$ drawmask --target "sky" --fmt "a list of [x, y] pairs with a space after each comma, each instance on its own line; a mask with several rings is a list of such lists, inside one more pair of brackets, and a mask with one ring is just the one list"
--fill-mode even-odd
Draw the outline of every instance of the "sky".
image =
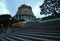
[[45, 16], [44, 15], [40, 15], [41, 8], [40, 10], [39, 6], [43, 4], [44, 0], [0, 0], [0, 15], [3, 14], [11, 14], [11, 16], [14, 16], [16, 13], [18, 9], [18, 7], [19, 7], [23, 4], [24, 4], [28, 5], [32, 7], [32, 10], [34, 14], [37, 18], [41, 18]]

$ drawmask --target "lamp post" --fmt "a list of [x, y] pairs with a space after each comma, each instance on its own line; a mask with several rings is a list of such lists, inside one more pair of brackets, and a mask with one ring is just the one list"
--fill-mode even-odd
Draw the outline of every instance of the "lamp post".
[[3, 34], [4, 33], [4, 29], [3, 24], [1, 24], [2, 30]]
[[5, 30], [3, 24], [1, 24], [2, 30], [1, 36], [0, 37], [4, 37], [5, 35]]
[[13, 18], [9, 18], [9, 22], [8, 26], [7, 33], [10, 33], [11, 32], [10, 25], [10, 20]]
[[9, 18], [9, 22], [8, 29], [10, 27], [10, 23], [12, 18]]

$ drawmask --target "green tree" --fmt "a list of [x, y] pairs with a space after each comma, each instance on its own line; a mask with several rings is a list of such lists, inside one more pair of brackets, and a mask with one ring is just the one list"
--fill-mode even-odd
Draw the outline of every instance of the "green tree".
[[40, 14], [46, 14], [44, 15], [50, 14], [54, 16], [55, 16], [60, 13], [60, 9], [58, 8], [60, 8], [59, 3], [60, 5], [59, 1], [60, 2], [59, 0], [58, 1], [56, 0], [45, 0], [43, 4], [40, 6], [41, 10]]
[[12, 18], [11, 15], [7, 14], [2, 14], [4, 15], [0, 15], [0, 27], [2, 23], [5, 30], [8, 26], [9, 25], [11, 25], [8, 23], [12, 23], [11, 22], [10, 18]]

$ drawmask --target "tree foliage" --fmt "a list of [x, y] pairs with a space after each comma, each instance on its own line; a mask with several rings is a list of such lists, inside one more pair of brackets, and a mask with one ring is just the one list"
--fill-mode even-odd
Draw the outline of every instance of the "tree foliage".
[[12, 18], [10, 15], [6, 14], [4, 15], [0, 15], [0, 27], [2, 23], [4, 27], [8, 26], [9, 25], [9, 21], [11, 21], [10, 18]]
[[40, 6], [41, 10], [40, 14], [46, 14], [44, 15], [50, 14], [54, 15], [54, 16], [60, 13], [60, 8], [59, 10], [60, 6], [59, 7], [60, 2], [59, 4], [60, 1], [55, 0], [51, 1], [53, 0], [45, 0], [43, 4]]

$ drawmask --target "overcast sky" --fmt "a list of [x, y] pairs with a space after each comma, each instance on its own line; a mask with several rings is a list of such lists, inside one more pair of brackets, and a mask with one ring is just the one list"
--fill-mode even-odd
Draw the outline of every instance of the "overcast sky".
[[39, 18], [44, 17], [40, 15], [40, 10], [39, 6], [43, 4], [44, 0], [0, 0], [0, 15], [3, 14], [11, 14], [13, 17], [15, 15], [18, 9], [18, 7], [22, 5], [23, 4], [24, 4], [28, 5], [32, 7], [32, 10], [35, 16], [38, 18], [41, 17]]

